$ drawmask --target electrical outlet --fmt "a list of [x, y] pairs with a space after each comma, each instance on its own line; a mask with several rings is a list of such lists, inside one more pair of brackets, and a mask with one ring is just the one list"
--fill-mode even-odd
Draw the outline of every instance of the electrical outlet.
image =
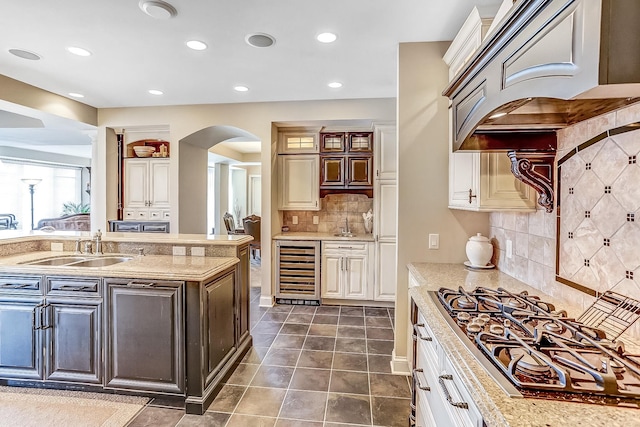
[[51, 245], [51, 251], [60, 252], [64, 251], [63, 244], [64, 243], [58, 242], [52, 242]]
[[429, 249], [436, 250], [434, 249], [439, 249], [439, 234], [429, 234], [429, 242], [428, 240], [429, 245]]
[[173, 246], [172, 250], [174, 256], [186, 256], [186, 247], [182, 246]]
[[508, 258], [512, 258], [513, 256], [513, 247], [512, 240], [506, 240], [506, 257]]
[[314, 225], [318, 225], [319, 223], [319, 216], [315, 215], [313, 217], [313, 223]]
[[195, 256], [204, 257], [205, 255], [205, 248], [203, 247], [192, 247], [191, 250], [191, 256]]
[[294, 215], [293, 217], [292, 215], [292, 224], [297, 225], [298, 223], [298, 216]]

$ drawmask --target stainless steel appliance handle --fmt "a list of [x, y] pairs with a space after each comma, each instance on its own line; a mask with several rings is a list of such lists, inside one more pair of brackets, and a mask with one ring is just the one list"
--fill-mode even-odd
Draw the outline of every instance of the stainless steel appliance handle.
[[449, 374], [439, 375], [439, 383], [448, 402], [450, 404], [455, 407], [464, 409], [468, 409], [469, 407], [468, 403], [464, 402], [453, 402], [451, 395], [448, 390], [444, 382], [446, 380], [453, 381], [453, 376]]
[[427, 385], [423, 386], [421, 380], [420, 382], [419, 374], [423, 377], [424, 381], [424, 384], [428, 384], [425, 377], [424, 376], [424, 372], [422, 368], [416, 368], [414, 369], [413, 370], [413, 374], [414, 382], [417, 388], [424, 391], [431, 391], [430, 386]]
[[414, 331], [417, 337], [418, 337], [422, 340], [427, 341], [433, 341], [433, 338], [427, 335], [423, 335], [420, 330], [420, 328], [424, 328], [426, 326], [422, 323], [416, 323], [418, 324], [414, 324]]

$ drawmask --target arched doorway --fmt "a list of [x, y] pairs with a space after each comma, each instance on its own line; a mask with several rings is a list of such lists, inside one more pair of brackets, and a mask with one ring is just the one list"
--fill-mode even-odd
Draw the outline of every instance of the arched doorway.
[[[179, 153], [179, 190], [179, 233], [196, 234], [208, 233], [207, 224], [207, 180], [208, 150], [215, 145], [224, 141], [260, 141], [258, 137], [249, 132], [233, 126], [217, 125], [202, 129], [180, 140], [178, 145]], [[222, 226], [221, 221], [217, 219], [215, 228], [219, 230]]]

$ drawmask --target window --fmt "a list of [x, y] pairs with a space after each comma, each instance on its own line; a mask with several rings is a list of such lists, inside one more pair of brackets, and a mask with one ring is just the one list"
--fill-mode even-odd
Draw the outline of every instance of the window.
[[0, 159], [0, 213], [13, 213], [19, 222], [19, 228], [30, 229], [31, 211], [29, 187], [20, 180], [29, 177], [43, 180], [34, 187], [34, 226], [41, 219], [58, 217], [62, 215], [64, 203], [71, 202], [78, 204], [82, 203], [82, 167], [48, 164], [41, 164], [18, 160]]

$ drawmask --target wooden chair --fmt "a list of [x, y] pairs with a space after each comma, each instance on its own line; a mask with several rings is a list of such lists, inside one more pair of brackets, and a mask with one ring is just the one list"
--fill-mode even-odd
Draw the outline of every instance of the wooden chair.
[[251, 215], [244, 218], [243, 223], [245, 234], [251, 235], [255, 239], [250, 242], [250, 247], [252, 255], [255, 260], [256, 256], [256, 251], [261, 251], [261, 242], [260, 238], [261, 230], [261, 218], [255, 215]]
[[244, 234], [244, 230], [239, 230], [235, 228], [235, 221], [233, 215], [227, 212], [223, 215], [223, 221], [227, 230], [228, 235], [229, 234]]

